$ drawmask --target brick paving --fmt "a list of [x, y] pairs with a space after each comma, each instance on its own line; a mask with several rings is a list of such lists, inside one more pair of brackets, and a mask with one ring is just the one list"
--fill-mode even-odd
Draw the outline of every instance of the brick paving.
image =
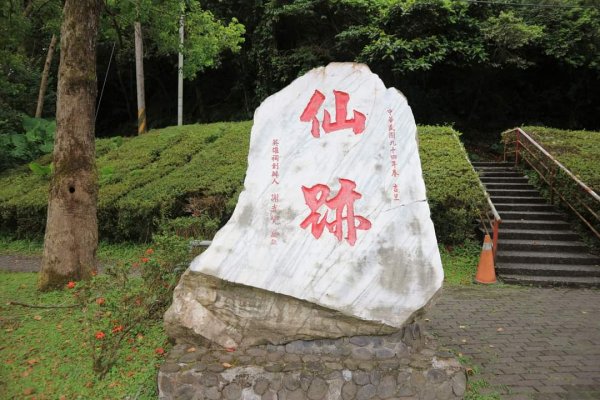
[[571, 399], [575, 400], [600, 399], [600, 290], [594, 289], [538, 288], [513, 286], [478, 286], [469, 287], [446, 287], [434, 306], [425, 316], [424, 328], [436, 337], [441, 345], [463, 356], [473, 365], [476, 372], [471, 381], [484, 378], [491, 386], [479, 391], [483, 394], [499, 394], [502, 399]]

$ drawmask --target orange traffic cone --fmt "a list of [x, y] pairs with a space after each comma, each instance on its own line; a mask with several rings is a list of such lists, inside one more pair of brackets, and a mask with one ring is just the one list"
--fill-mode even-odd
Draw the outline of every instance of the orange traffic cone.
[[492, 284], [497, 282], [496, 277], [494, 263], [494, 259], [492, 247], [492, 241], [489, 235], [486, 234], [485, 236], [481, 254], [477, 269], [475, 280], [477, 283], [486, 284]]

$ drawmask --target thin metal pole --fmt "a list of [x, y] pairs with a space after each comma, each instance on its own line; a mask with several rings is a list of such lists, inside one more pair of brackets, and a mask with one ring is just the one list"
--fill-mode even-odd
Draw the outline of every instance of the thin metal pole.
[[137, 94], [138, 116], [138, 134], [142, 134], [146, 132], [146, 114], [145, 105], [144, 82], [143, 55], [142, 33], [140, 21], [135, 21], [134, 25], [135, 41], [135, 48], [136, 80]]

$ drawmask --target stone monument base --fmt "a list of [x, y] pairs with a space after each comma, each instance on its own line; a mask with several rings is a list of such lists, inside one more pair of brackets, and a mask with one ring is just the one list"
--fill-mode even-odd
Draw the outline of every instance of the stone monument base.
[[230, 282], [205, 274], [188, 270], [182, 276], [178, 285], [174, 291], [173, 303], [164, 316], [166, 333], [180, 343], [202, 343], [207, 340], [228, 348], [246, 347], [262, 344], [279, 344], [301, 339], [314, 339], [337, 338], [346, 336], [391, 334], [399, 329], [379, 322], [363, 320], [304, 300], [258, 288]]
[[434, 339], [421, 333], [418, 324], [412, 324], [393, 334], [382, 336], [359, 336], [320, 340], [298, 340], [282, 345], [261, 345], [230, 351], [215, 345], [202, 346], [187, 344], [179, 344], [174, 347], [161, 367], [158, 376], [159, 398], [164, 400], [237, 399], [255, 400], [270, 399], [309, 399], [313, 400], [338, 399], [436, 399], [440, 400], [463, 398], [467, 382], [465, 371], [451, 353], [437, 351]]

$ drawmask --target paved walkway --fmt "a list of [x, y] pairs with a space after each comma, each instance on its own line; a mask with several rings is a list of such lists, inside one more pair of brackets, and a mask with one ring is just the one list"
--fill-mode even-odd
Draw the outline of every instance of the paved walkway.
[[426, 315], [425, 328], [437, 336], [440, 344], [464, 356], [477, 372], [471, 380], [484, 379], [490, 386], [479, 391], [483, 394], [496, 393], [507, 399], [571, 399], [575, 400], [600, 399], [600, 290], [586, 289], [533, 288], [513, 286], [475, 286], [471, 287], [447, 287], [433, 307]]
[[41, 258], [36, 256], [29, 256], [7, 255], [0, 255], [0, 270], [14, 272], [38, 272], [40, 268]]
[[[600, 289], [588, 289], [529, 288], [516, 286], [470, 286], [466, 287], [446, 287], [432, 309], [425, 316], [424, 328], [436, 336], [440, 344], [463, 356], [476, 372], [470, 381], [484, 380], [490, 385], [479, 390], [481, 394], [499, 394], [502, 399], [533, 399], [537, 400], [568, 399], [577, 400], [600, 399]], [[0, 269], [14, 271], [36, 271], [39, 267], [39, 257], [0, 256]]]

